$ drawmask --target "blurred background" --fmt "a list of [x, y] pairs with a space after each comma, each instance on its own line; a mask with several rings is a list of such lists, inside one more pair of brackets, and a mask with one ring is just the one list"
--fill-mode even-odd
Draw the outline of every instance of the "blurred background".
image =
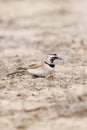
[[[47, 44], [45, 43], [53, 44], [65, 42], [69, 42], [69, 43], [73, 40], [78, 40], [76, 39], [82, 40], [86, 39], [87, 27], [86, 23], [87, 19], [86, 17], [87, 11], [86, 7], [87, 1], [85, 0], [81, 1], [81, 0], [38, 0], [0, 0], [0, 37], [2, 37], [9, 38], [11, 41], [11, 37], [12, 38], [16, 40], [19, 40], [19, 43], [24, 40], [25, 44], [27, 42], [31, 44], [32, 43], [36, 43]], [[3, 41], [0, 41], [0, 42], [1, 43]], [[3, 39], [5, 38], [0, 39], [2, 40]]]
[[[39, 51], [47, 51], [47, 52], [52, 50], [55, 51], [59, 51], [63, 50], [67, 51], [69, 46], [73, 48], [81, 45], [71, 45], [72, 43], [81, 41], [85, 43], [87, 39], [86, 36], [87, 29], [87, 25], [86, 23], [87, 19], [86, 17], [87, 11], [86, 7], [87, 1], [85, 0], [43, 0], [0, 0], [0, 10], [1, 8], [0, 15], [0, 44], [4, 44], [4, 43], [13, 45], [14, 44], [21, 44], [21, 46], [24, 44], [29, 44], [33, 43], [37, 44]], [[48, 46], [52, 44], [54, 45], [49, 47]], [[9, 50], [9, 53], [11, 53], [11, 50]], [[44, 48], [47, 47], [46, 49]]]

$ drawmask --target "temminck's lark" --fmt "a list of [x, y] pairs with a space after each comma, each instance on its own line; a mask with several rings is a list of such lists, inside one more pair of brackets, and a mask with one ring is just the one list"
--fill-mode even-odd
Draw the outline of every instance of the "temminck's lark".
[[41, 60], [36, 60], [30, 64], [28, 68], [21, 68], [20, 66], [19, 71], [16, 71], [12, 73], [8, 74], [9, 75], [17, 73], [22, 73], [20, 72], [26, 71], [31, 75], [38, 77], [45, 77], [52, 74], [53, 70], [54, 72], [55, 65], [54, 61], [57, 60], [61, 60], [61, 58], [56, 55], [58, 54], [51, 54], [47, 55], [44, 59], [43, 57], [43, 60], [39, 61]]

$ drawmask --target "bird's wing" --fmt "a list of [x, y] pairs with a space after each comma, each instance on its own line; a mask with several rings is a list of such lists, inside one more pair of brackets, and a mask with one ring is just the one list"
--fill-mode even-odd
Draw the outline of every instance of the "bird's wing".
[[33, 62], [29, 65], [29, 69], [33, 69], [36, 68], [41, 67], [43, 63], [39, 61], [35, 61]]

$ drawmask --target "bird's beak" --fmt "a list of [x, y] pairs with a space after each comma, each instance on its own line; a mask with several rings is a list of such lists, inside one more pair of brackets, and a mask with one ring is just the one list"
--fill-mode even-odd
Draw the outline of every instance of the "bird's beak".
[[62, 58], [61, 57], [57, 57], [57, 60], [62, 60]]

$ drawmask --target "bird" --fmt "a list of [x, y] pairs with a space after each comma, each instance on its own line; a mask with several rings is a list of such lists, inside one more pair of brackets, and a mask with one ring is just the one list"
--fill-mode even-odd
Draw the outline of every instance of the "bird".
[[47, 55], [41, 60], [37, 59], [30, 63], [30, 65], [26, 68], [19, 67], [18, 69], [20, 70], [12, 73], [11, 74], [19, 73], [25, 71], [27, 71], [27, 73], [35, 77], [46, 77], [51, 75], [55, 69], [55, 62], [56, 60], [60, 60], [63, 58], [58, 57], [58, 55], [54, 53], [52, 53]]

